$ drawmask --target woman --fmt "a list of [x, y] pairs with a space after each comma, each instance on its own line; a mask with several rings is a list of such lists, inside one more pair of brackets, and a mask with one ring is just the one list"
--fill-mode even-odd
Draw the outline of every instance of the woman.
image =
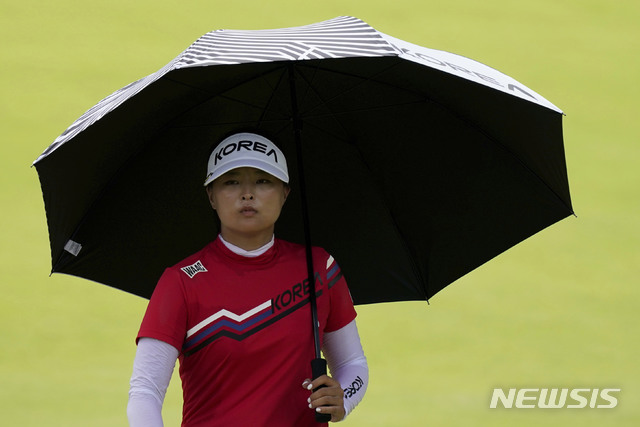
[[129, 392], [128, 416], [131, 427], [162, 425], [161, 408], [176, 360], [180, 359], [180, 372], [183, 388], [183, 426], [317, 426], [314, 412], [330, 414], [332, 422], [341, 421], [362, 400], [368, 381], [368, 370], [355, 323], [356, 314], [345, 281], [335, 260], [321, 248], [313, 248], [314, 267], [322, 349], [332, 374], [310, 379], [310, 360], [314, 358], [308, 299], [309, 291], [304, 247], [274, 238], [275, 223], [290, 191], [286, 160], [283, 154], [269, 139], [254, 133], [237, 133], [223, 140], [210, 156], [205, 184], [210, 203], [220, 219], [220, 234], [211, 244], [164, 272], [150, 301], [137, 338], [138, 345]]

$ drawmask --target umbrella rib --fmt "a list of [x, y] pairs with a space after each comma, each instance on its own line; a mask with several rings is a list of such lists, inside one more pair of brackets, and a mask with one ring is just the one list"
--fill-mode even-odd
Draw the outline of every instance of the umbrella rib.
[[[426, 290], [423, 285], [427, 283], [417, 266], [416, 261], [407, 246], [406, 240], [402, 234], [391, 212], [389, 205], [383, 200], [381, 200], [386, 212], [392, 223], [394, 231], [398, 237], [407, 256], [410, 261], [411, 267], [419, 283], [423, 284], [422, 288], [417, 291], [422, 294], [424, 298], [428, 300]], [[311, 90], [321, 99], [326, 103], [312, 84], [320, 68], [320, 67], [314, 67], [314, 72], [311, 79], [306, 78], [302, 73], [298, 73], [306, 83], [307, 89], [301, 100], [304, 100], [304, 96]], [[360, 150], [357, 145], [353, 144], [363, 164], [371, 177], [374, 178], [373, 171]], [[360, 109], [353, 111], [372, 111], [378, 109], [382, 109], [400, 105], [412, 104], [422, 101], [416, 101], [393, 105]], [[336, 121], [345, 132], [347, 130], [340, 120], [337, 119], [336, 115], [350, 113], [350, 112], [331, 113], [327, 115], [335, 117]], [[372, 81], [372, 78], [364, 79], [357, 85], [349, 89], [351, 90], [360, 85], [364, 84], [368, 81]], [[376, 74], [376, 76], [381, 74], [396, 66], [396, 64], [392, 64], [391, 66]], [[311, 123], [307, 124], [325, 133], [329, 132]], [[321, 117], [325, 115], [311, 116], [307, 114], [302, 117]], [[331, 99], [334, 99], [350, 91], [345, 91]], [[343, 139], [336, 136], [331, 135], [336, 138]]]
[[348, 114], [365, 112], [378, 111], [396, 107], [418, 104], [422, 104], [426, 101], [431, 101], [427, 99], [411, 101], [404, 102], [385, 105], [374, 106], [368, 107], [358, 108], [346, 111], [335, 112], [327, 113], [323, 113], [315, 115], [306, 115], [305, 118], [314, 118], [333, 117]]
[[[401, 243], [404, 250], [409, 260], [413, 271], [419, 282], [426, 285], [428, 282], [423, 276], [417, 266], [418, 264], [412, 255], [406, 243], [407, 240], [401, 231], [394, 216], [392, 215], [390, 207], [384, 198], [377, 198], [384, 207], [388, 218], [393, 225], [393, 229]], [[369, 177], [372, 181], [376, 181], [376, 175], [359, 148], [357, 144], [351, 144], [356, 149], [357, 154], [369, 175]], [[317, 130], [335, 138], [339, 138], [326, 130], [311, 123], [305, 125], [309, 125]], [[427, 302], [429, 297], [427, 291], [423, 286], [419, 291]]]
[[[184, 111], [165, 126], [165, 128], [169, 126], [179, 118], [189, 114], [189, 112], [199, 107], [204, 103], [216, 98], [229, 100], [262, 111], [260, 122], [264, 122], [263, 118], [266, 111], [263, 107], [244, 100], [234, 98], [225, 94], [251, 81], [254, 81], [261, 78], [268, 84], [269, 84], [265, 77], [268, 74], [279, 71], [281, 72], [279, 83], [281, 82], [284, 74], [284, 70], [280, 68], [276, 68], [252, 77], [242, 81], [230, 88], [226, 88], [220, 92], [216, 92], [210, 91], [204, 88], [186, 83], [186, 82], [174, 79], [168, 76], [164, 76], [163, 79], [182, 86], [197, 90], [202, 93], [206, 94], [210, 96], [200, 103], [192, 106], [188, 109]], [[189, 126], [173, 126], [176, 128], [190, 128], [201, 127], [197, 125]], [[282, 120], [289, 122], [288, 115], [282, 115]], [[236, 122], [220, 123], [223, 124], [234, 124], [241, 123], [244, 121], [240, 121]], [[268, 106], [270, 104], [272, 99], [270, 98], [267, 104]], [[278, 120], [273, 120], [273, 122], [280, 121]]]
[[[309, 79], [302, 75], [301, 76], [309, 86], [308, 90], [313, 90], [314, 94], [320, 98], [325, 106], [330, 102], [332, 102], [354, 90], [368, 82], [375, 82], [379, 84], [391, 87], [396, 90], [402, 90], [411, 94], [420, 96], [420, 99], [424, 97], [422, 94], [411, 91], [383, 82], [376, 80], [377, 77], [398, 66], [400, 63], [396, 62], [372, 76], [364, 78], [362, 76], [352, 73], [347, 73], [343, 72], [337, 73], [336, 71], [318, 66], [306, 68], [314, 68], [314, 78], [320, 70], [345, 76], [359, 78], [360, 82], [357, 84], [349, 87], [349, 89], [339, 93], [330, 98], [324, 99], [321, 94], [317, 91], [313, 85], [313, 79]], [[318, 105], [304, 113], [305, 116], [314, 117], [314, 116], [307, 115], [321, 106]], [[390, 107], [395, 105], [389, 105]]]
[[[301, 113], [302, 117], [325, 117], [329, 116], [334, 117], [343, 129], [346, 129], [337, 118], [338, 115], [364, 111], [372, 111], [416, 103], [428, 102], [448, 113], [463, 123], [474, 129], [507, 153], [513, 158], [525, 169], [547, 188], [570, 213], [575, 215], [574, 211], [553, 188], [527, 165], [520, 157], [483, 128], [473, 121], [468, 118], [463, 116], [444, 104], [426, 96], [422, 93], [398, 87], [375, 79], [382, 74], [387, 72], [401, 63], [397, 62], [384, 69], [373, 76], [367, 78], [363, 78], [359, 84], [352, 86], [347, 90], [338, 94], [327, 100], [323, 99], [320, 93], [312, 87], [316, 95], [323, 101], [323, 105], [329, 109], [327, 103], [335, 100], [361, 85], [370, 81], [412, 94], [421, 98], [413, 102], [400, 103], [354, 110], [337, 112], [333, 111], [327, 114], [311, 115], [308, 113], [320, 107], [320, 105], [314, 107], [306, 113]], [[316, 66], [314, 77], [319, 69], [328, 72], [336, 72], [332, 70]], [[354, 77], [361, 77], [354, 74], [348, 74], [343, 72], [339, 74], [348, 75]], [[309, 86], [312, 86], [311, 81], [302, 76]]]
[[[116, 170], [112, 176], [98, 193], [95, 198], [82, 215], [80, 220], [69, 237], [72, 241], [84, 224], [89, 213], [95, 208], [95, 204], [112, 185], [115, 178], [119, 175], [119, 171], [141, 152], [146, 144], [143, 144], [136, 153], [131, 156], [129, 160]], [[200, 87], [188, 84], [181, 81], [163, 75], [163, 79], [183, 86], [198, 90], [202, 93], [211, 93], [213, 97], [207, 98], [205, 102], [215, 97], [220, 97], [244, 104], [256, 108], [261, 108], [255, 105], [220, 94], [216, 94], [208, 91]], [[194, 109], [200, 106], [202, 102], [184, 111], [160, 128], [156, 133], [161, 133], [169, 127], [179, 118], [184, 116]], [[52, 273], [56, 271], [56, 267], [65, 260], [66, 252], [63, 250], [55, 261], [52, 260]], [[235, 88], [257, 78], [264, 78], [265, 75], [272, 72], [281, 70], [278, 68], [261, 74], [257, 77], [250, 78], [233, 87]], [[174, 126], [178, 128], [199, 127], [197, 126]], [[283, 121], [289, 122], [287, 116], [283, 116]], [[235, 124], [243, 122], [231, 122], [223, 124]], [[226, 88], [225, 93], [233, 89]], [[281, 75], [280, 80], [283, 80]]]
[[[262, 74], [260, 77], [264, 82], [271, 90], [271, 94], [268, 100], [267, 100], [265, 108], [262, 109], [262, 113], [258, 123], [265, 123], [264, 118], [276, 94], [276, 88], [281, 85], [286, 74], [284, 68], [283, 71], [280, 75], [278, 82], [275, 87], [271, 85], [269, 81]], [[284, 115], [285, 119], [288, 116]]]

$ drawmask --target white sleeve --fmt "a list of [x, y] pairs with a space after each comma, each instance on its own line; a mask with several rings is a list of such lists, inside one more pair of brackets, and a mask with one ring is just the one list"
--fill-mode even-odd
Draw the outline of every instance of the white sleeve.
[[163, 427], [163, 422], [161, 413], [164, 399], [175, 365], [179, 353], [176, 348], [169, 344], [153, 338], [141, 338], [139, 341], [133, 367], [133, 372], [130, 382], [129, 399], [127, 409], [128, 420], [131, 427]]
[[369, 380], [368, 364], [361, 344], [355, 320], [344, 327], [336, 331], [325, 333], [323, 341], [323, 352], [332, 375], [341, 384], [344, 394], [345, 418], [356, 406], [362, 399], [365, 393]]

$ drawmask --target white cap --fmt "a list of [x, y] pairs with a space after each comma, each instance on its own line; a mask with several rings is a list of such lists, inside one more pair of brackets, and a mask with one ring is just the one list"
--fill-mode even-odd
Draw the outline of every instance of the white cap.
[[260, 135], [252, 133], [238, 133], [224, 139], [212, 152], [208, 162], [207, 175], [204, 184], [206, 186], [221, 175], [233, 169], [241, 167], [252, 167], [265, 171], [288, 184], [289, 178], [286, 160], [281, 150], [268, 139]]

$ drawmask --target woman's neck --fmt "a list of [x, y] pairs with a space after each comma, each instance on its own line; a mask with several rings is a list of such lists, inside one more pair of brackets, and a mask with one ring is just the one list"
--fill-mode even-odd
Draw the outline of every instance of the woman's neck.
[[219, 233], [225, 241], [246, 251], [252, 251], [260, 248], [269, 243], [273, 239], [274, 233], [274, 227], [264, 229], [257, 232], [244, 233], [237, 230], [226, 227], [223, 224]]
[[258, 247], [254, 249], [248, 249], [244, 248], [226, 240], [221, 233], [219, 237], [221, 241], [228, 249], [237, 254], [247, 257], [256, 257], [261, 255], [271, 248], [274, 243], [274, 236], [272, 233], [270, 240], [263, 245]]

